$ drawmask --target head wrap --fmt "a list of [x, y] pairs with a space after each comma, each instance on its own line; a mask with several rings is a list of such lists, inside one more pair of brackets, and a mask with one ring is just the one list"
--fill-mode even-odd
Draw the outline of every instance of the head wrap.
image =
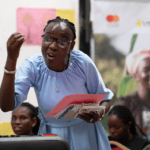
[[132, 76], [136, 73], [136, 72], [139, 65], [142, 60], [146, 58], [150, 58], [150, 50], [144, 50], [137, 52], [133, 52], [129, 54], [126, 58], [126, 65], [125, 63], [127, 71], [131, 77]]

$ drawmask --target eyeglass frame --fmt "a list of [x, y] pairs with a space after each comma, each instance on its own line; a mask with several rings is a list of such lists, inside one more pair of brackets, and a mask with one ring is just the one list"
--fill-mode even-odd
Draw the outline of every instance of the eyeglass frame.
[[[51, 38], [52, 40], [51, 42], [45, 41], [49, 43], [49, 45], [52, 44], [54, 42], [54, 40], [56, 40], [57, 46], [62, 47], [63, 48], [67, 46], [67, 43], [74, 42], [70, 40], [65, 41], [67, 42], [66, 45], [62, 45], [60, 43], [58, 43], [58, 40], [60, 40], [61, 38], [53, 38], [53, 37], [49, 36], [50, 38], [49, 39]], [[49, 35], [42, 34], [41, 36], [42, 38]], [[63, 38], [62, 39], [63, 39]]]

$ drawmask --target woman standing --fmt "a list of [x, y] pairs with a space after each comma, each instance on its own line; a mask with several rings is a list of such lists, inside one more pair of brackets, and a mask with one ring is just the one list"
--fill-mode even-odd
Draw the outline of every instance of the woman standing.
[[49, 111], [57, 105], [57, 104], [64, 96], [74, 94], [84, 94], [88, 93], [95, 94], [105, 94], [107, 95], [100, 105], [106, 107], [105, 113], [110, 109], [110, 101], [113, 95], [113, 94], [110, 90], [106, 88], [100, 75], [97, 69], [91, 59], [87, 55], [82, 52], [78, 50], [73, 50], [75, 43], [76, 36], [74, 24], [65, 19], [60, 19], [62, 18], [58, 17], [56, 19], [48, 21], [47, 25], [44, 29], [44, 33], [42, 36], [42, 54], [36, 54], [26, 59], [20, 67], [17, 72], [15, 77], [16, 64], [19, 54], [20, 48], [24, 41], [24, 36], [20, 33], [16, 33], [12, 34], [8, 40], [7, 45], [8, 56], [6, 61], [4, 77], [2, 82], [0, 94], [0, 106], [3, 111], [9, 111], [18, 107], [27, 97], [28, 92], [30, 87], [34, 87], [38, 102], [39, 106], [39, 117], [41, 121], [40, 129], [38, 134], [50, 133], [59, 135], [65, 138], [69, 143], [72, 150], [109, 150], [110, 148], [109, 142], [104, 129], [101, 123], [99, 122], [104, 114], [104, 109], [99, 114], [92, 112], [88, 114], [82, 113], [84, 114], [77, 116], [80, 118], [66, 119], [57, 119], [50, 117], [44, 117]]

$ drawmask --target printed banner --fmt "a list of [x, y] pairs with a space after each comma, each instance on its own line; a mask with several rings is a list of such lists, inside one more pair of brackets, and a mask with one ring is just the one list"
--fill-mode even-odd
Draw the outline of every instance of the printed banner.
[[137, 40], [134, 47], [133, 51], [138, 51], [142, 49], [150, 49], [150, 41], [149, 43], [150, 35], [150, 15], [148, 15], [150, 12], [150, 3], [148, 2], [123, 2], [116, 1], [118, 2], [102, 1], [94, 1], [93, 4], [93, 19], [94, 17], [93, 26], [93, 30], [94, 34], [103, 34], [107, 36], [110, 40], [110, 44], [114, 47], [119, 51], [125, 55], [129, 53], [130, 46], [130, 42], [134, 34], [138, 34]]

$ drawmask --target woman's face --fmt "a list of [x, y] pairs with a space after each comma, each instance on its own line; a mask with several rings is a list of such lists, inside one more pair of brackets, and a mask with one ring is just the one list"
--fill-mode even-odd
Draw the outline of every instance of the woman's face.
[[146, 88], [150, 88], [150, 58], [146, 58], [141, 61], [139, 66], [137, 70], [137, 74], [135, 76], [137, 77], [135, 78], [137, 82], [138, 82], [143, 86]]
[[129, 133], [130, 126], [128, 124], [124, 124], [121, 119], [118, 118], [117, 115], [109, 115], [108, 118], [108, 123], [107, 121], [108, 127], [108, 129], [112, 138], [117, 141], [125, 140], [123, 139], [126, 137], [128, 137]]
[[[46, 27], [42, 42], [42, 53], [46, 63], [49, 69], [56, 71], [63, 71], [67, 66], [69, 58], [69, 55], [73, 48], [75, 43], [73, 40], [74, 36], [72, 30], [66, 25], [67, 24], [62, 22], [60, 23], [56, 22], [52, 22]], [[54, 39], [54, 41], [50, 43], [50, 39]]]
[[11, 125], [13, 130], [15, 134], [22, 135], [30, 135], [32, 130], [32, 129], [36, 124], [35, 118], [33, 118], [35, 119], [31, 118], [30, 110], [26, 107], [21, 107], [21, 106], [19, 107], [12, 112]]

